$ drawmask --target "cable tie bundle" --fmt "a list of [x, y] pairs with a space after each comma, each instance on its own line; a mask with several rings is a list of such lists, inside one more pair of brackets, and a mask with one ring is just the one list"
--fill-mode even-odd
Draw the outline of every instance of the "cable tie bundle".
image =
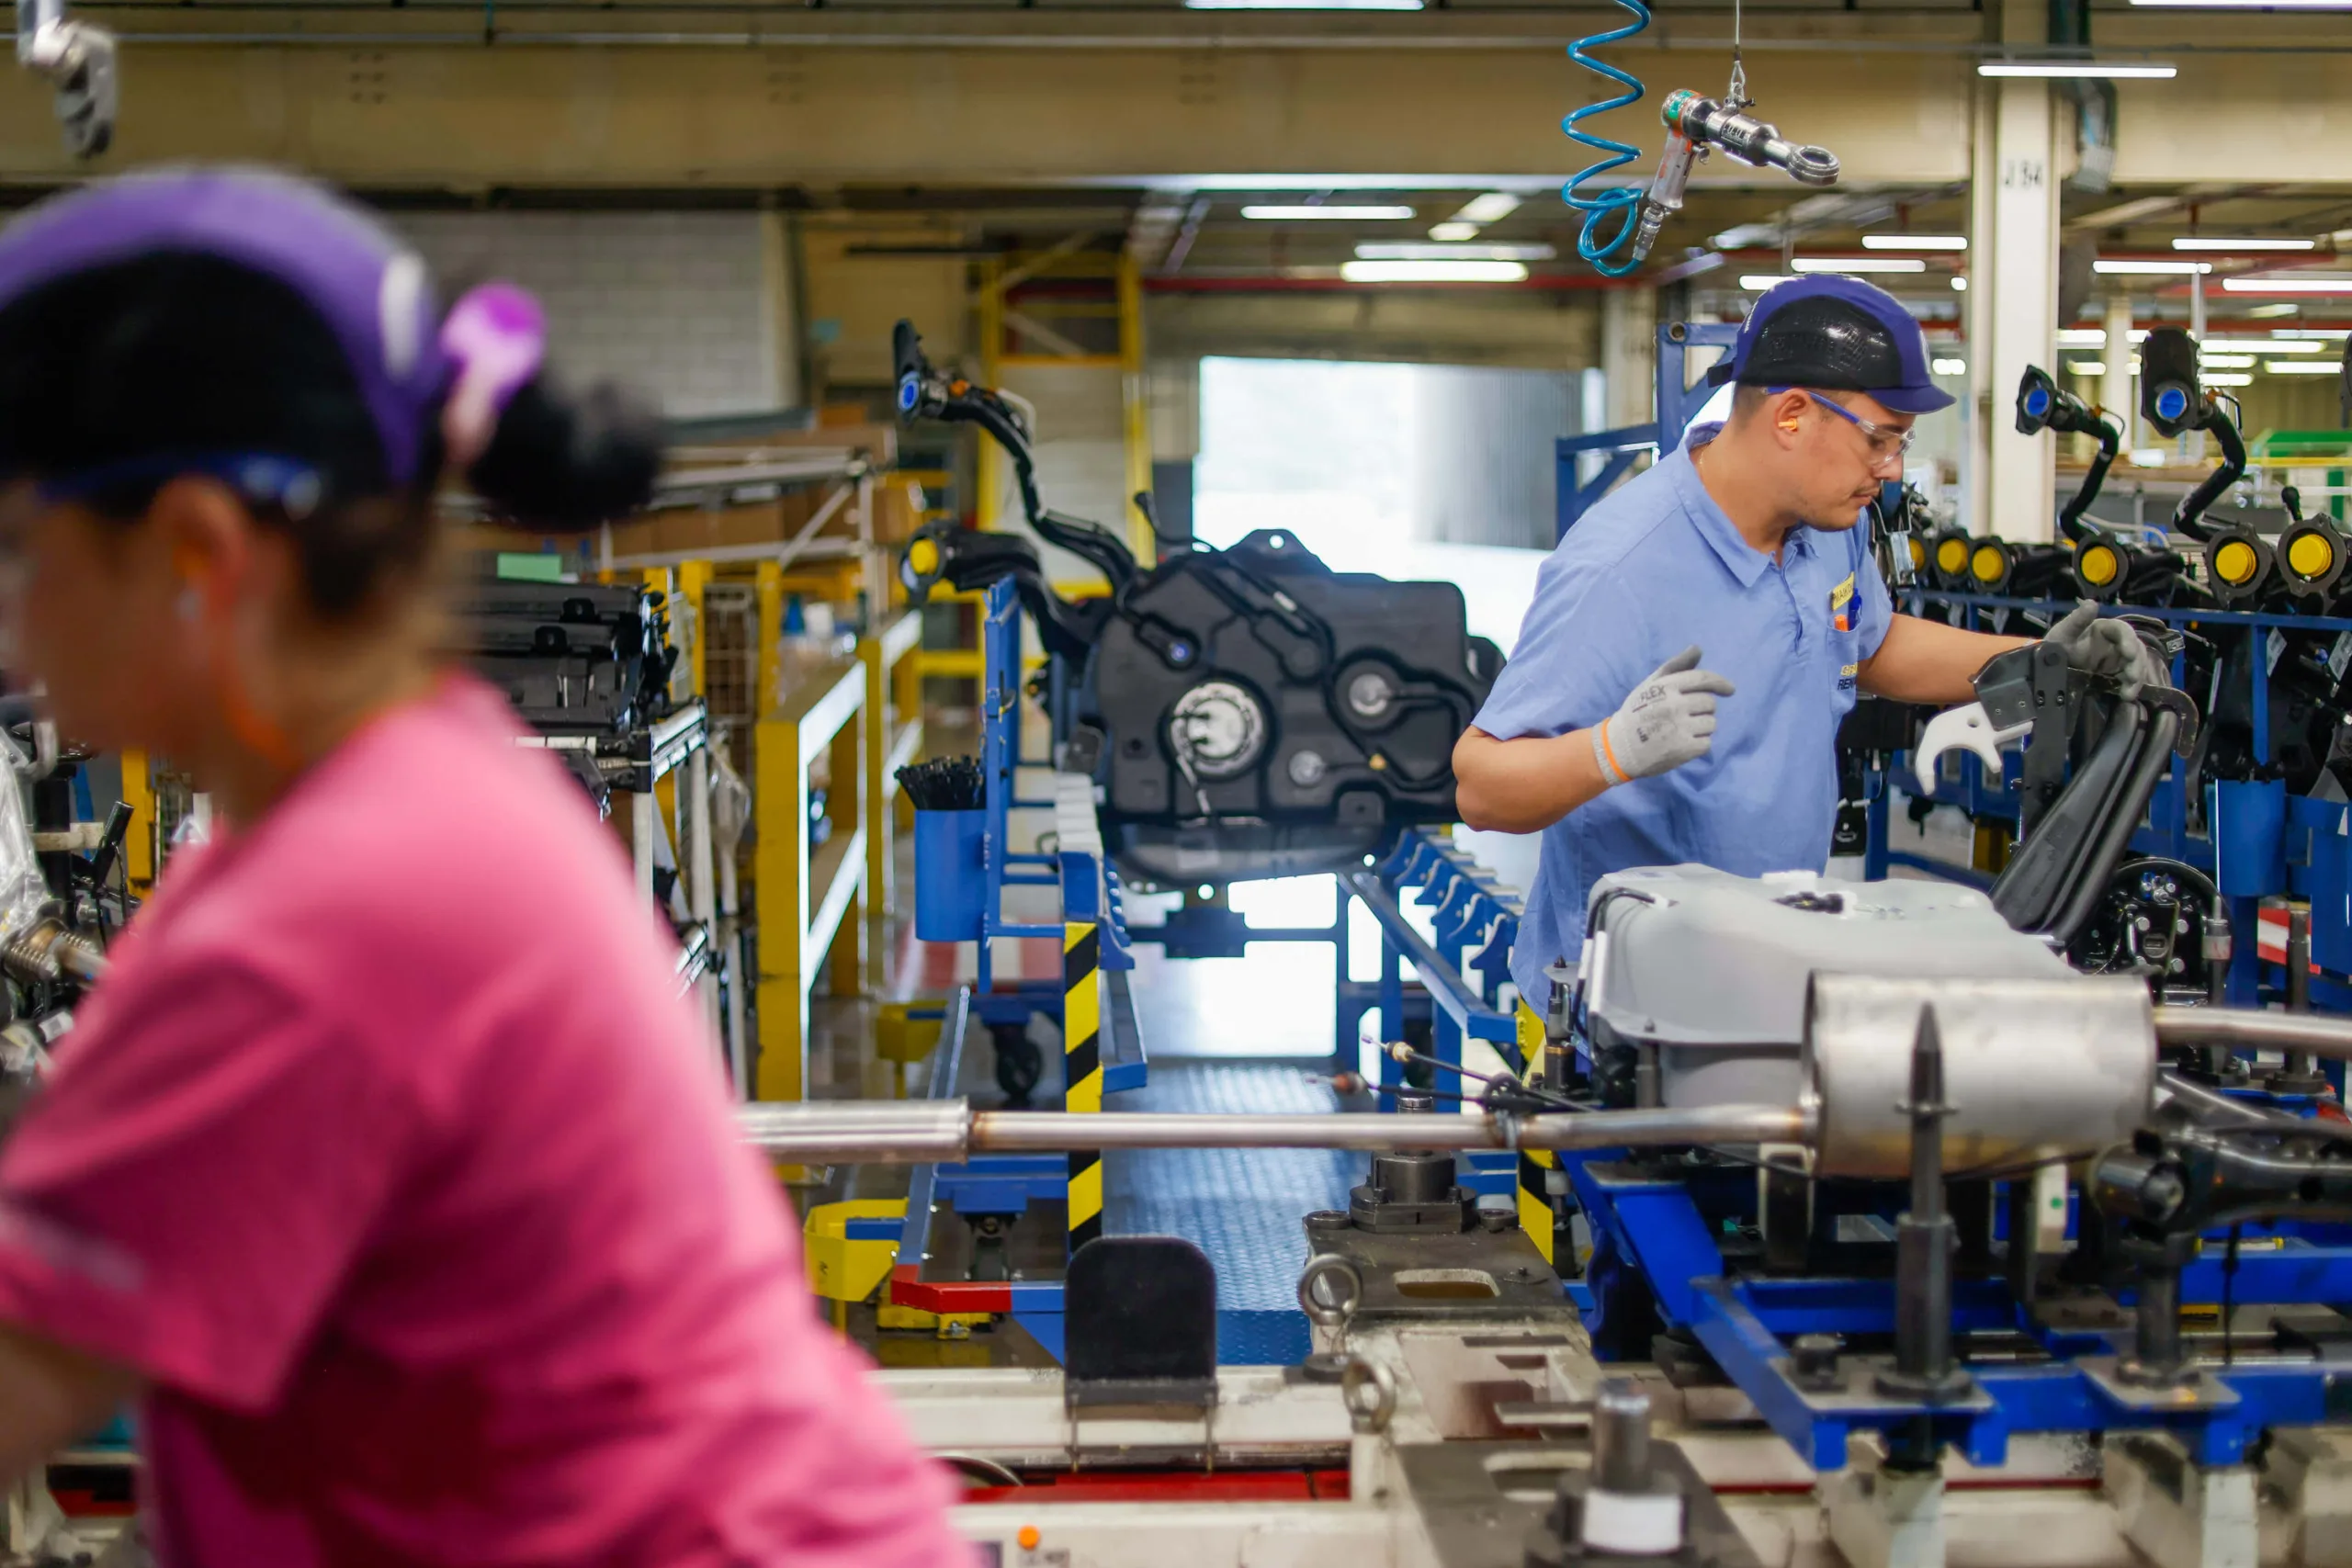
[[966, 756], [933, 759], [901, 767], [895, 775], [917, 811], [946, 811], [979, 809], [984, 803], [983, 773], [977, 759]]

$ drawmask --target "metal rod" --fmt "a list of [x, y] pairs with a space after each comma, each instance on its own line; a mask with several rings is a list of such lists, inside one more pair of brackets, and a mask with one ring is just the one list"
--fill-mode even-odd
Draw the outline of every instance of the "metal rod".
[[1734, 1106], [1551, 1114], [1520, 1120], [1478, 1116], [1347, 1113], [1278, 1115], [1110, 1112], [1076, 1119], [1057, 1111], [972, 1111], [966, 1100], [860, 1102], [747, 1105], [738, 1109], [743, 1140], [779, 1160], [810, 1164], [958, 1162], [976, 1152], [1064, 1153], [1074, 1148], [1313, 1148], [1383, 1152], [1503, 1148], [1516, 1146], [1558, 1150], [1661, 1145], [1803, 1143], [1811, 1135], [1808, 1117], [1789, 1107]]
[[2331, 1059], [2352, 1060], [2352, 1019], [2326, 1015], [2192, 1007], [2157, 1006], [2153, 1010], [2156, 1040], [2162, 1045], [2221, 1044], [2251, 1049], [2300, 1050]]

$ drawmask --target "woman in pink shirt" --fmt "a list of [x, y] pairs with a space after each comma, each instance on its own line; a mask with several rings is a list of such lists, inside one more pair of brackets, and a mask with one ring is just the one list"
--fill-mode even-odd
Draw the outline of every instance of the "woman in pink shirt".
[[149, 1526], [166, 1563], [303, 1568], [311, 1564], [949, 1565], [967, 1556], [944, 1521], [953, 1485], [918, 1453], [808, 1299], [784, 1195], [735, 1135], [714, 1044], [675, 990], [670, 941], [637, 899], [621, 850], [493, 693], [435, 660], [431, 496], [447, 473], [537, 525], [582, 528], [644, 498], [657, 457], [650, 423], [609, 391], [570, 402], [541, 371], [537, 307], [513, 288], [477, 289], [444, 319], [420, 260], [390, 231], [313, 186], [254, 171], [181, 170], [106, 183], [45, 202], [0, 232], [0, 554], [19, 673], [44, 681], [64, 732], [110, 751], [139, 747], [190, 768], [232, 825], [207, 848], [184, 852], [122, 939], [44, 1091], [0, 1155], [0, 1469], [17, 1474], [138, 1398]]

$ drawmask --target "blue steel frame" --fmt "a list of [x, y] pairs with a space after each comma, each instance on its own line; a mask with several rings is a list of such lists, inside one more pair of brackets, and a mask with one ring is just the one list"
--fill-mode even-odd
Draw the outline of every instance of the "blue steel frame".
[[[1938, 1436], [1981, 1466], [2003, 1462], [2011, 1434], [2050, 1431], [2166, 1430], [2181, 1438], [2199, 1464], [2236, 1463], [2264, 1427], [2319, 1422], [2342, 1402], [2330, 1394], [2341, 1377], [2318, 1363], [2228, 1366], [2212, 1374], [2222, 1391], [2200, 1401], [2143, 1401], [2099, 1374], [2117, 1348], [2104, 1336], [2048, 1330], [2019, 1312], [2000, 1280], [1966, 1280], [1954, 1287], [1955, 1329], [2027, 1332], [2054, 1359], [2043, 1364], [1973, 1366], [1978, 1397], [1939, 1407], [1861, 1394], [1826, 1401], [1799, 1388], [1791, 1379], [1787, 1339], [1805, 1332], [1885, 1337], [1894, 1327], [1894, 1284], [1884, 1279], [1747, 1279], [1729, 1277], [1712, 1226], [1686, 1181], [1649, 1177], [1618, 1164], [1622, 1152], [1562, 1156], [1595, 1234], [1597, 1250], [1630, 1264], [1645, 1282], [1667, 1327], [1693, 1335], [1778, 1432], [1817, 1471], [1842, 1467], [1852, 1432], [1900, 1430], [1925, 1415]], [[2352, 1249], [2287, 1235], [2277, 1250], [2242, 1252], [2226, 1293], [2241, 1304], [2338, 1302], [2352, 1291]], [[2218, 1303], [2225, 1292], [2222, 1260], [2208, 1255], [2183, 1272], [2182, 1300]]]
[[[1657, 330], [1657, 416], [1651, 423], [1617, 430], [1587, 433], [1555, 440], [1555, 542], [1626, 475], [1641, 453], [1676, 445], [1699, 410], [1718, 389], [1708, 385], [1687, 387], [1687, 350], [1693, 346], [1731, 347], [1740, 328], [1735, 323], [1677, 323], [1660, 325]], [[1610, 458], [1589, 482], [1579, 484], [1577, 476], [1577, 457], [1586, 453], [1606, 453]]]
[[[2224, 866], [2219, 845], [2245, 844], [2245, 813], [2268, 795], [2283, 798], [2282, 785], [2209, 785], [2209, 837], [2189, 832], [2185, 788], [2177, 762], [2152, 796], [2146, 822], [2132, 837], [2132, 852], [2178, 859], [2221, 880], [2237, 937], [2228, 985], [2232, 1005], [2254, 1006], [2284, 988], [2281, 966], [2262, 963], [2254, 939], [2260, 899], [2268, 893], [2310, 899], [2313, 959], [2323, 967], [2311, 987], [2315, 1007], [2352, 1011], [2352, 842], [2344, 805], [2315, 800], [2271, 798], [2268, 805], [2284, 815], [2283, 852], [2271, 869]], [[2002, 781], [1989, 781], [1975, 756], [1960, 752], [1947, 759], [1932, 798], [1982, 818], [2017, 819], [2019, 803], [2006, 783], [2019, 777], [2020, 752], [2007, 753]], [[2102, 613], [2143, 615], [2175, 626], [2269, 631], [2352, 632], [2352, 618], [2119, 604]], [[1890, 848], [1886, 777], [1874, 773], [1870, 779], [1865, 878], [1883, 879], [1893, 867], [1905, 867], [1984, 887], [1991, 879], [1964, 867]], [[1960, 609], [1972, 624], [2008, 610], [2056, 616], [2072, 608], [2072, 604], [1915, 588], [1901, 595], [1906, 611], [1931, 604]], [[2249, 660], [2252, 741], [2256, 759], [2269, 759], [2269, 660]], [[1896, 761], [1905, 779], [1910, 774], [1906, 755]]]

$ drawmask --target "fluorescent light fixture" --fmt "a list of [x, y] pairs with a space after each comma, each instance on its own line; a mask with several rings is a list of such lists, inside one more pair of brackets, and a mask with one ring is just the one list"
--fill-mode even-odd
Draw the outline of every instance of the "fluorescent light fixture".
[[1218, 10], [1327, 10], [1348, 11], [1375, 10], [1391, 11], [1417, 11], [1422, 9], [1422, 0], [1185, 0], [1186, 8]]
[[1454, 215], [1455, 220], [1483, 226], [1496, 222], [1513, 212], [1523, 201], [1519, 195], [1506, 191], [1490, 191], [1474, 197]]
[[2099, 328], [2068, 328], [2058, 330], [2055, 342], [2062, 346], [2104, 347], [2106, 343], [2106, 332]]
[[2067, 79], [2169, 79], [2177, 76], [2177, 67], [2168, 63], [2130, 63], [2081, 60], [2053, 60], [2046, 61], [1988, 61], [1980, 62], [1976, 70], [1979, 76]]
[[1967, 373], [1966, 360], [1959, 358], [1936, 358], [1931, 361], [1931, 372], [1938, 375], [1961, 376]]
[[2251, 374], [2241, 372], [2222, 372], [2207, 375], [2200, 373], [2199, 380], [2203, 386], [2231, 388], [2250, 386], [2255, 378]]
[[2172, 249], [2181, 252], [2220, 252], [2228, 253], [2270, 251], [2294, 252], [2310, 251], [2316, 248], [2316, 241], [2309, 239], [2257, 238], [2182, 237], [2172, 240]]
[[1272, 221], [1390, 221], [1411, 220], [1417, 214], [1410, 205], [1331, 204], [1271, 204], [1244, 206], [1241, 210], [1244, 219]]
[[1478, 224], [1455, 220], [1449, 220], [1434, 225], [1429, 231], [1430, 241], [1442, 243], [1459, 243], [1473, 240], [1478, 231]]
[[2212, 270], [2211, 264], [2199, 261], [2182, 261], [2098, 258], [2093, 264], [2094, 273], [2108, 276], [2191, 276], [2209, 273]]
[[1861, 237], [1861, 245], [1865, 250], [1886, 252], [1965, 252], [1968, 247], [1967, 237], [1960, 235], [1926, 235], [1897, 233], [1894, 234], [1867, 234]]
[[1954, 291], [1962, 292], [1967, 291], [1969, 285], [1968, 279], [1965, 276], [1956, 275], [1951, 280], [1951, 286]]
[[1741, 290], [1758, 292], [1768, 290], [1790, 279], [1786, 275], [1744, 275], [1738, 279]]
[[2170, 461], [2170, 449], [2164, 447], [2133, 448], [2129, 454], [2129, 460], [2132, 466], [2143, 468], [2163, 468]]
[[2341, 327], [2280, 327], [2271, 329], [2273, 338], [2287, 340], [2304, 339], [2342, 340], [2351, 329]]
[[1526, 265], [1512, 261], [1451, 260], [1445, 261], [1388, 260], [1356, 260], [1344, 263], [1340, 273], [1345, 281], [1356, 283], [1516, 283], [1529, 276]]
[[2224, 291], [2233, 293], [2264, 294], [2307, 294], [2352, 295], [2352, 276], [2233, 276], [2223, 279]]
[[2218, 354], [2200, 354], [2199, 360], [2200, 368], [2222, 369], [2251, 369], [2257, 362], [2256, 358], [2249, 355]]
[[2325, 352], [2330, 346], [2329, 343], [2305, 338], [2225, 337], [2210, 335], [2204, 345], [2224, 353], [2312, 354]]
[[2070, 374], [2085, 377], [2103, 377], [2107, 372], [2107, 366], [2101, 361], [2072, 360], [2065, 363], [2065, 368]]
[[2324, 11], [2352, 9], [2352, 0], [2130, 0], [2133, 6], [2160, 8], [2262, 9]]
[[1365, 242], [1355, 246], [1356, 257], [1366, 260], [1434, 261], [1456, 260], [1531, 262], [1554, 260], [1557, 254], [1552, 245], [1541, 243], [1446, 243]]
[[2332, 376], [2340, 374], [2340, 365], [2332, 363], [2304, 360], [2301, 361], [2271, 361], [2265, 364], [2264, 368], [2268, 374], [2284, 375]]
[[1926, 271], [1926, 263], [1916, 257], [1798, 257], [1790, 264], [1797, 274], [1917, 274]]
[[2256, 319], [2275, 319], [2293, 316], [2300, 313], [2301, 306], [2292, 302], [2275, 302], [2252, 308], [2247, 313], [2251, 317]]

